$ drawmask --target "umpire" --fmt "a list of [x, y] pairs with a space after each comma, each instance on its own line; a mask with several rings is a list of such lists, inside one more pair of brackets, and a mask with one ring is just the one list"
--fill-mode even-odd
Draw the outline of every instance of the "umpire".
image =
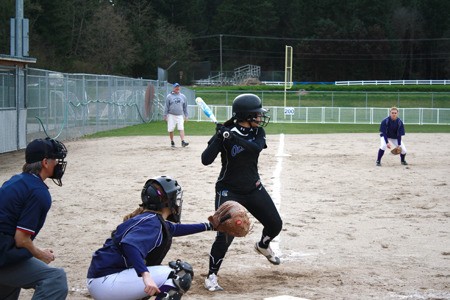
[[51, 267], [47, 265], [56, 259], [52, 249], [41, 249], [35, 245], [34, 240], [43, 226], [52, 201], [48, 186], [43, 182], [50, 177], [58, 186], [62, 185], [61, 179], [65, 172], [67, 148], [60, 142], [51, 138], [33, 140], [27, 147], [25, 153], [25, 162], [22, 173], [13, 176], [1, 186], [0, 191], [0, 299], [10, 300], [19, 298], [21, 288], [30, 289], [35, 289], [33, 300], [44, 299], [49, 300], [56, 299], [60, 300], [67, 298], [68, 290], [66, 274], [63, 269]]

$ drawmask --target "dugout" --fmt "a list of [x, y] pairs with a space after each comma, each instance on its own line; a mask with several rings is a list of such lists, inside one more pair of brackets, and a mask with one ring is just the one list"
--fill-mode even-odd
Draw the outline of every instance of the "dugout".
[[26, 91], [27, 73], [28, 65], [36, 63], [36, 59], [28, 57], [17, 57], [0, 54], [0, 153], [22, 149], [26, 147], [26, 129], [27, 113], [26, 109], [27, 95]]

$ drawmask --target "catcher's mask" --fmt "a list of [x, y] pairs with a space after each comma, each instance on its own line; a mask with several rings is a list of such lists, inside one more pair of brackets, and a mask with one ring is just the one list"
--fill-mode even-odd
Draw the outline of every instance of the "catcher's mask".
[[26, 149], [25, 154], [26, 163], [28, 164], [40, 161], [46, 158], [49, 159], [54, 159], [58, 161], [54, 168], [53, 174], [48, 178], [51, 178], [55, 184], [62, 187], [62, 182], [61, 180], [64, 174], [67, 163], [64, 159], [67, 155], [67, 149], [63, 143], [48, 137], [44, 139], [36, 139], [29, 143]]
[[265, 114], [269, 111], [263, 108], [262, 107], [262, 103], [259, 97], [253, 94], [241, 94], [234, 99], [232, 106], [232, 116], [238, 121], [242, 121], [253, 122], [257, 123], [259, 127], [265, 127], [269, 123], [270, 117]]
[[165, 207], [170, 208], [172, 214], [166, 219], [176, 223], [180, 222], [182, 207], [182, 189], [177, 181], [168, 176], [159, 176], [147, 180], [142, 190], [141, 195], [142, 202], [141, 206], [150, 210], [158, 211]]

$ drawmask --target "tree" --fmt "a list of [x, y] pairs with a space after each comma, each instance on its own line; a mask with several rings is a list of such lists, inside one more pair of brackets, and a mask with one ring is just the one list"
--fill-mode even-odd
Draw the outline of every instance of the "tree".
[[[30, 56], [37, 58], [37, 67], [69, 72], [92, 71], [103, 73], [111, 72], [138, 77], [149, 77], [156, 73], [156, 66], [166, 68], [174, 62], [178, 62], [171, 72], [178, 68], [187, 74], [191, 63], [200, 61], [204, 64], [212, 65], [213, 72], [219, 70], [219, 58], [223, 58], [223, 71], [229, 71], [244, 64], [258, 64], [265, 70], [283, 70], [285, 45], [294, 45], [294, 75], [304, 80], [325, 80], [373, 78], [378, 79], [399, 79], [416, 78], [439, 79], [448, 77], [450, 17], [450, 1], [434, 0], [345, 0], [304, 0], [300, 1], [272, 0], [99, 0], [92, 1], [80, 0], [24, 0], [25, 15], [30, 21]], [[9, 53], [9, 18], [14, 16], [15, 0], [1, 0], [0, 5], [0, 52]]]
[[155, 52], [158, 47], [153, 38], [156, 20], [158, 15], [149, 1], [145, 0], [125, 0], [123, 1], [115, 1], [116, 11], [120, 11], [121, 15], [127, 22], [134, 39], [138, 45], [136, 58], [131, 67], [131, 74], [136, 77], [144, 77], [149, 78], [155, 75], [156, 73], [157, 62], [155, 60]]
[[[228, 58], [228, 65], [236, 67], [243, 64], [261, 64], [270, 62], [273, 57], [270, 50], [276, 47], [284, 52], [284, 46], [272, 39], [265, 38], [263, 37], [275, 35], [278, 22], [278, 17], [275, 12], [273, 1], [263, 0], [251, 0], [247, 1], [233, 0], [225, 0], [217, 7], [217, 13], [213, 20], [211, 31], [217, 34], [225, 34], [226, 38], [226, 43], [224, 43], [224, 56]], [[250, 35], [256, 38], [248, 37], [241, 37]]]
[[116, 13], [113, 6], [105, 4], [96, 11], [91, 20], [87, 24], [86, 34], [82, 42], [83, 54], [83, 61], [78, 61], [77, 66], [87, 72], [91, 72], [111, 74], [127, 74], [136, 57], [137, 46], [130, 32], [128, 25], [122, 17]]
[[401, 63], [401, 69], [403, 72], [399, 75], [404, 79], [410, 79], [413, 77], [413, 70], [415, 59], [415, 51], [420, 52], [420, 44], [415, 40], [418, 39], [423, 38], [423, 20], [419, 11], [414, 8], [406, 7], [399, 7], [393, 12], [392, 21], [394, 32], [396, 38], [406, 40], [400, 45]]
[[155, 52], [155, 61], [158, 62], [159, 66], [163, 68], [168, 68], [173, 62], [177, 61], [179, 66], [185, 65], [179, 70], [187, 73], [186, 71], [189, 67], [190, 62], [196, 60], [196, 56], [191, 46], [192, 39], [190, 34], [181, 28], [170, 24], [165, 19], [158, 19], [156, 22], [156, 27], [153, 38], [158, 47]]
[[0, 2], [0, 53], [5, 54], [10, 54], [10, 18], [15, 17], [15, 0], [4, 0]]

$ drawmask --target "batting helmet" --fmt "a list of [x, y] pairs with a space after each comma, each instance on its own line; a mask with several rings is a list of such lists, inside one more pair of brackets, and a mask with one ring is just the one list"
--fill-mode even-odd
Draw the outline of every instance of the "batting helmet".
[[178, 224], [180, 222], [182, 206], [182, 189], [177, 181], [168, 176], [159, 176], [147, 180], [142, 190], [141, 195], [142, 202], [141, 206], [150, 210], [158, 211], [165, 207], [171, 208], [171, 215], [167, 219]]
[[[253, 94], [241, 94], [234, 99], [232, 106], [232, 116], [239, 121], [243, 121], [254, 122], [258, 123], [260, 127], [264, 127], [269, 123], [270, 117], [266, 115], [268, 111], [262, 107], [262, 103], [259, 97]], [[258, 121], [258, 117], [260, 118]]]

